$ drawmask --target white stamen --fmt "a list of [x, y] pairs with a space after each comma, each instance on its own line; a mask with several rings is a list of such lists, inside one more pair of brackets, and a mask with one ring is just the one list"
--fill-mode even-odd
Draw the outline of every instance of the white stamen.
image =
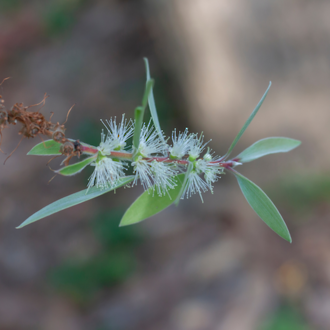
[[94, 186], [99, 187], [97, 188], [105, 189], [110, 187], [114, 187], [119, 178], [125, 176], [124, 170], [125, 168], [125, 164], [119, 161], [113, 161], [111, 158], [105, 157], [100, 160], [95, 161], [91, 165], [96, 167], [89, 179], [88, 185], [88, 189]]
[[194, 135], [192, 141], [191, 139], [190, 146], [189, 157], [192, 159], [197, 159], [200, 155], [204, 149], [205, 147], [211, 140], [205, 143], [203, 143], [204, 137], [203, 133], [201, 133], [199, 138], [197, 138], [197, 135]]
[[203, 203], [202, 193], [212, 189], [212, 187], [203, 180], [195, 170], [193, 170], [188, 176], [188, 178], [186, 186], [182, 195], [181, 199], [184, 199], [184, 197], [188, 198], [197, 193], [199, 194], [202, 201]]
[[144, 190], [147, 190], [153, 186], [154, 177], [150, 167], [150, 163], [148, 163], [145, 159], [144, 161], [140, 155], [137, 160], [137, 161], [132, 163], [132, 166], [134, 166], [134, 173], [136, 173], [135, 178], [132, 185], [137, 185], [137, 184], [138, 179], [140, 179], [141, 185], [143, 186]]
[[154, 178], [154, 189], [156, 189], [157, 193], [159, 196], [163, 196], [167, 193], [170, 197], [168, 190], [174, 189], [177, 184], [176, 184], [174, 180], [174, 176], [178, 173], [172, 165], [167, 163], [154, 161], [151, 164], [151, 171], [153, 172]]
[[134, 130], [134, 123], [131, 121], [127, 122], [127, 119], [125, 119], [125, 115], [123, 114], [121, 122], [117, 125], [116, 121], [116, 117], [113, 119], [105, 120], [105, 122], [101, 121], [107, 130], [107, 135], [101, 143], [100, 146], [106, 152], [113, 150], [123, 150], [126, 146], [126, 142], [129, 138], [133, 136]]
[[178, 137], [176, 133], [176, 128], [172, 133], [172, 138], [173, 146], [169, 148], [170, 153], [172, 157], [180, 159], [186, 155], [189, 151], [190, 150], [191, 142], [194, 136], [193, 134], [188, 134], [188, 129], [186, 128], [184, 132], [179, 132]]
[[162, 154], [162, 155], [166, 154], [167, 150], [168, 147], [166, 143], [164, 143], [164, 139], [161, 139], [158, 134], [158, 133], [152, 125], [151, 127], [151, 122], [150, 120], [148, 125], [143, 125], [140, 136], [140, 143], [138, 149], [138, 151], [142, 157], [150, 157], [154, 154]]

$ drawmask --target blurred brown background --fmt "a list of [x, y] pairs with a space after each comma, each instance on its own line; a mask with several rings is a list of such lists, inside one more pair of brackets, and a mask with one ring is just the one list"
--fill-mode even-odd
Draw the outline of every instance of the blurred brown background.
[[[214, 194], [206, 194], [202, 205], [197, 195], [136, 226], [118, 229], [118, 224], [125, 209], [141, 192], [140, 188], [119, 190], [62, 212], [20, 230], [14, 228], [30, 215], [51, 202], [84, 188], [92, 168], [72, 178], [57, 177], [48, 185], [52, 173], [45, 165], [48, 159], [25, 155], [39, 141], [25, 140], [0, 171], [0, 329], [85, 330], [281, 330], [330, 329], [330, 214], [329, 137], [330, 111], [330, 2], [326, 0], [250, 0], [161, 0], [157, 1], [145, 0], [50, 0], [44, 1], [0, 0], [0, 79], [11, 76], [0, 88], [8, 108], [17, 101], [29, 105], [41, 101], [45, 92], [50, 95], [43, 110], [47, 117], [54, 111], [53, 120], [63, 122], [70, 107], [75, 104], [67, 125], [67, 136], [98, 146], [102, 126], [99, 120], [125, 114], [132, 118], [134, 106], [140, 104], [145, 82], [144, 56], [149, 58], [152, 74], [156, 81], [155, 96], [162, 128], [169, 135], [174, 127], [204, 133], [211, 146], [219, 155], [223, 154], [261, 97], [271, 80], [273, 85], [260, 111], [236, 148], [236, 154], [257, 140], [269, 136], [286, 136], [302, 140], [302, 146], [288, 154], [272, 155], [246, 165], [240, 171], [262, 187], [278, 207], [289, 227], [294, 242], [290, 245], [275, 234], [250, 210], [231, 174], [223, 177], [216, 185]], [[19, 142], [18, 126], [4, 129], [2, 148], [8, 155]]]

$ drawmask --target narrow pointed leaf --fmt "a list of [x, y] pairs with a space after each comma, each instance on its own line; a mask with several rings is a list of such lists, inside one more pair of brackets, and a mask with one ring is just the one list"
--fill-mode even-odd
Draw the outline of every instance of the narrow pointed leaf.
[[288, 152], [299, 146], [301, 142], [297, 140], [283, 137], [270, 137], [258, 141], [246, 149], [236, 157], [237, 161], [244, 163], [249, 162], [269, 154]]
[[82, 171], [84, 168], [95, 160], [96, 160], [97, 156], [96, 154], [95, 156], [84, 159], [84, 160], [71, 165], [66, 166], [55, 172], [57, 173], [66, 176], [71, 176], [76, 174]]
[[160, 212], [172, 204], [177, 197], [180, 196], [181, 186], [184, 178], [184, 174], [179, 174], [175, 179], [178, 185], [173, 189], [169, 190], [170, 197], [167, 195], [160, 197], [157, 195], [153, 195], [152, 188], [145, 192], [136, 199], [132, 205], [128, 208], [123, 217], [120, 223], [120, 227], [121, 226], [131, 225], [142, 221]]
[[[61, 155], [60, 148], [61, 148], [61, 144], [51, 139], [39, 143], [32, 148], [27, 154], [27, 155], [46, 156], [52, 156]], [[80, 143], [81, 145], [95, 148], [95, 147], [85, 143], [81, 142]], [[94, 153], [84, 152], [84, 154], [90, 154], [92, 155]], [[69, 140], [73, 142], [76, 140], [70, 139]]]
[[150, 95], [152, 91], [152, 88], [154, 84], [154, 80], [153, 79], [149, 79], [146, 83], [145, 91], [144, 94], [143, 98], [142, 103], [143, 108], [145, 109], [148, 104], [148, 102]]
[[[158, 133], [162, 140], [164, 140], [163, 134], [162, 134], [159, 121], [153, 93], [153, 88], [151, 88], [151, 91], [149, 95], [148, 101], [149, 107], [154, 124], [155, 127]], [[147, 82], [151, 80], [150, 72], [149, 63], [147, 58], [144, 58], [146, 69], [147, 78]]]
[[142, 106], [140, 106], [135, 109], [135, 126], [133, 138], [133, 145], [136, 151], [138, 149], [140, 138], [141, 129], [143, 124], [144, 113], [148, 102], [148, 98], [152, 88], [154, 81], [153, 80], [149, 80], [146, 84], [146, 86], [142, 102]]
[[120, 179], [115, 187], [105, 189], [101, 189], [96, 187], [92, 187], [73, 194], [65, 197], [47, 206], [35, 213], [27, 219], [19, 226], [16, 228], [21, 228], [36, 221], [63, 210], [73, 206], [87, 201], [94, 198], [126, 185], [134, 180], [134, 176], [128, 176]]
[[232, 170], [236, 177], [239, 185], [243, 194], [248, 202], [252, 208], [263, 221], [274, 231], [280, 236], [284, 239], [291, 243], [292, 241], [290, 234], [286, 225], [282, 217], [277, 209], [273, 203], [265, 193], [254, 183], [239, 173], [234, 170]]
[[135, 150], [137, 150], [139, 146], [140, 136], [141, 131], [143, 122], [144, 111], [143, 107], [140, 106], [135, 109], [135, 125], [133, 139], [133, 145]]
[[256, 107], [249, 117], [248, 119], [238, 134], [229, 148], [224, 158], [227, 158], [230, 154], [241, 137], [253, 119], [260, 108], [266, 97], [269, 90], [271, 86], [271, 81], [266, 91]]
[[51, 139], [40, 143], [34, 146], [27, 154], [28, 155], [48, 156], [52, 156], [61, 155], [60, 148], [61, 148], [61, 144]]
[[186, 186], [187, 185], [188, 177], [193, 168], [193, 164], [191, 163], [189, 163], [189, 164], [186, 171], [184, 175], [183, 183], [182, 183], [180, 192], [176, 198], [174, 203], [177, 207], [183, 194]]

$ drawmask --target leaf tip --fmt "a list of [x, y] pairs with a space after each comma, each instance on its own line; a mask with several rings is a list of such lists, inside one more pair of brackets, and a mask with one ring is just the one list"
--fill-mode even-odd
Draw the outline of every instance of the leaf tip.
[[124, 215], [119, 224], [119, 227], [124, 227], [130, 224], [128, 223], [124, 220]]
[[125, 220], [126, 215], [128, 210], [126, 210], [121, 219], [118, 227], [124, 227], [128, 225], [130, 223], [127, 223], [127, 217]]

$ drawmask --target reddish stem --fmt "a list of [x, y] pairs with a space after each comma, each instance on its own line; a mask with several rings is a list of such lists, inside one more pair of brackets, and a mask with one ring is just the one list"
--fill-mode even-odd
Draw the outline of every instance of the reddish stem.
[[132, 153], [123, 152], [111, 151], [111, 156], [118, 158], [131, 159], [132, 159], [133, 155]]
[[87, 146], [81, 145], [81, 152], [84, 153], [84, 152], [90, 154], [94, 154], [98, 153], [98, 149], [96, 148]]
[[151, 162], [152, 161], [162, 162], [171, 163], [175, 163], [184, 165], [188, 165], [190, 163], [186, 160], [177, 160], [171, 159], [168, 157], [151, 157], [146, 159], [146, 160]]
[[[182, 160], [175, 160], [168, 157], [151, 157], [144, 159], [149, 162], [156, 161], [158, 162], [175, 163], [183, 165], [188, 165], [190, 161], [181, 159]], [[111, 156], [116, 158], [132, 160], [133, 159], [133, 155], [132, 153], [116, 151], [111, 151]], [[221, 162], [221, 160], [218, 160], [210, 162], [210, 163], [227, 169], [231, 169], [235, 164], [235, 158], [233, 161]], [[81, 147], [81, 151], [87, 153], [92, 154], [96, 154], [99, 150], [96, 148], [90, 146], [86, 146], [82, 145]]]

